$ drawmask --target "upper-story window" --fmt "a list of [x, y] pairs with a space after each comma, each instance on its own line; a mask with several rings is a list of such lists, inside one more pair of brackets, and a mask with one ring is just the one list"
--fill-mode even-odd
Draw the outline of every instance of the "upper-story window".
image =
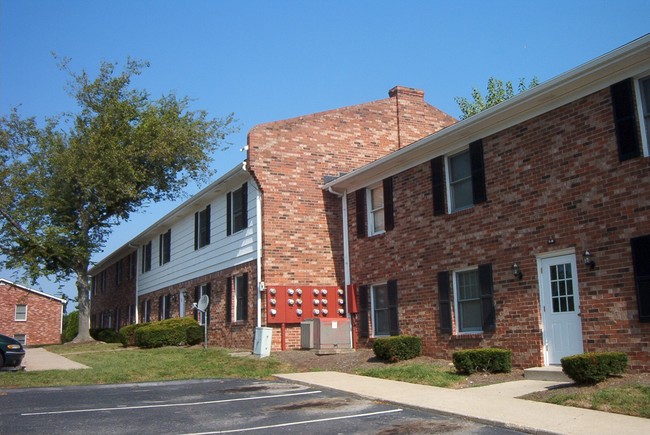
[[434, 215], [441, 215], [447, 213], [451, 213], [469, 208], [487, 200], [483, 153], [483, 140], [477, 140], [469, 145], [469, 149], [447, 156], [439, 156], [431, 161]]
[[205, 209], [201, 211], [195, 213], [195, 229], [194, 246], [195, 250], [210, 244], [210, 228], [211, 212], [210, 205], [207, 205]]
[[159, 239], [159, 265], [163, 265], [171, 261], [171, 228], [166, 233], [160, 234]]
[[240, 188], [227, 194], [227, 235], [230, 235], [242, 230], [248, 226], [248, 183], [244, 183]]
[[384, 207], [384, 194], [383, 185], [380, 184], [367, 189], [368, 217], [369, 235], [373, 235], [383, 233], [385, 230]]
[[385, 178], [381, 183], [356, 191], [357, 236], [361, 238], [380, 234], [393, 229], [395, 224], [394, 217], [393, 194], [393, 177]]
[[152, 262], [152, 243], [150, 240], [147, 244], [143, 245], [142, 250], [142, 272], [146, 272], [151, 270]]

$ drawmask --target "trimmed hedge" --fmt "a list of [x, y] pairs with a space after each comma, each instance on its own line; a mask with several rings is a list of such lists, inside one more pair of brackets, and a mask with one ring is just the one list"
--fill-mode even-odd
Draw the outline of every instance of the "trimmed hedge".
[[615, 375], [624, 373], [627, 367], [628, 359], [626, 354], [621, 352], [592, 352], [562, 358], [561, 361], [563, 372], [578, 384], [595, 384], [604, 380], [611, 375]]
[[125, 326], [120, 329], [118, 334], [121, 342], [124, 347], [135, 346], [135, 331], [140, 328], [150, 324], [151, 323], [141, 323], [137, 324], [132, 324]]
[[106, 328], [94, 328], [89, 330], [90, 336], [95, 340], [107, 343], [120, 343], [120, 337], [118, 333], [114, 329]]
[[191, 345], [201, 343], [203, 336], [203, 329], [193, 318], [188, 317], [163, 320], [147, 324], [135, 329], [133, 333], [135, 345], [141, 347], [148, 348], [166, 346]]
[[471, 374], [478, 371], [491, 373], [510, 372], [512, 367], [511, 359], [512, 357], [512, 351], [506, 349], [494, 348], [482, 348], [480, 349], [471, 349], [458, 351], [453, 353], [453, 363], [457, 371], [464, 374]]
[[392, 362], [396, 362], [411, 359], [421, 355], [422, 342], [421, 338], [418, 337], [402, 335], [403, 336], [397, 336], [377, 338], [374, 342], [373, 347], [373, 351], [378, 358]]

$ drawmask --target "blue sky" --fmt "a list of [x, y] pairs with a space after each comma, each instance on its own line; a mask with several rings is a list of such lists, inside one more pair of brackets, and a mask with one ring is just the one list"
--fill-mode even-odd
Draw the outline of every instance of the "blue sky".
[[[242, 131], [228, 138], [234, 145], [213, 155], [218, 178], [246, 157], [240, 150], [246, 143], [247, 131], [257, 124], [385, 98], [389, 89], [397, 85], [424, 89], [427, 102], [456, 117], [460, 114], [453, 97], [469, 96], [473, 86], [483, 90], [490, 76], [517, 82], [520, 77], [547, 80], [650, 32], [650, 3], [646, 0], [531, 1], [337, 0], [318, 1], [296, 0], [251, 1], [161, 0], [68, 0], [64, 1], [0, 0], [0, 117], [17, 105], [24, 116], [44, 117], [75, 109], [75, 104], [65, 91], [67, 75], [58, 70], [51, 53], [71, 58], [71, 69], [94, 73], [102, 60], [123, 62], [128, 56], [149, 61], [152, 65], [134, 83], [157, 97], [171, 91], [193, 99], [192, 108], [206, 110], [211, 116], [223, 117], [234, 111]], [[104, 252], [94, 256], [94, 261], [117, 249], [176, 205], [169, 203], [152, 205], [115, 229]], [[41, 279], [39, 288], [52, 294], [60, 292], [55, 284]], [[77, 294], [72, 282], [62, 289], [70, 296]], [[13, 278], [9, 271], [0, 270], [0, 277]]]

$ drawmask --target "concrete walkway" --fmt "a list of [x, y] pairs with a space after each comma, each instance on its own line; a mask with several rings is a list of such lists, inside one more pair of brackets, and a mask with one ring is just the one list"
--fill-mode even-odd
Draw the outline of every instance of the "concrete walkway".
[[458, 390], [434, 387], [336, 372], [311, 372], [276, 375], [279, 379], [348, 392], [368, 398], [465, 417], [472, 420], [533, 433], [578, 435], [598, 435], [625, 434], [636, 435], [650, 432], [650, 419], [622, 415], [531, 401], [516, 398], [523, 395], [557, 386], [557, 382], [525, 380]]
[[48, 351], [42, 348], [27, 348], [25, 356], [22, 363], [26, 371], [55, 370], [87, 369], [89, 367], [71, 360], [60, 355]]

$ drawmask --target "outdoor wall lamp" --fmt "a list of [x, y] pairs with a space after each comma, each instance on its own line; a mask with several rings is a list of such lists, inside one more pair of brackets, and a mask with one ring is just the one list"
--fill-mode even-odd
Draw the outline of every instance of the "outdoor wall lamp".
[[512, 268], [512, 274], [517, 278], [522, 280], [523, 274], [519, 267], [517, 263], [513, 263]]
[[584, 264], [593, 270], [595, 266], [595, 262], [592, 257], [589, 251], [587, 250], [585, 250], [583, 254], [583, 256]]

